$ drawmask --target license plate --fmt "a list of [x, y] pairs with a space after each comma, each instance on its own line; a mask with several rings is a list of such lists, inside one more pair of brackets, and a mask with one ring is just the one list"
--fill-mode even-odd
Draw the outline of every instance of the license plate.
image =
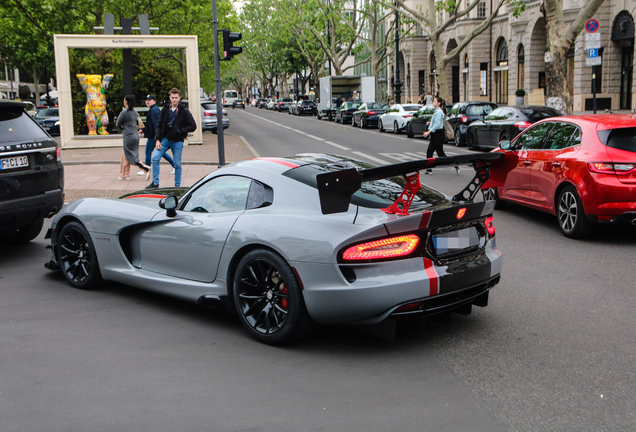
[[7, 158], [1, 160], [1, 168], [2, 170], [18, 168], [22, 167], [29, 166], [28, 157], [26, 156], [18, 156], [20, 157]]
[[442, 255], [455, 253], [466, 249], [482, 247], [484, 240], [475, 227], [467, 228], [436, 235], [433, 236], [433, 242], [437, 256]]

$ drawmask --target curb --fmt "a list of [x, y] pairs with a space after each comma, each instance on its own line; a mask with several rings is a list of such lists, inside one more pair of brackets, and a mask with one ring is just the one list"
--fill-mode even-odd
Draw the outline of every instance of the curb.
[[[63, 166], [80, 165], [103, 164], [112, 164], [119, 165], [122, 161], [71, 161], [67, 162], [63, 162]], [[219, 165], [219, 162], [213, 162], [191, 161], [182, 161], [181, 164], [184, 165]]]

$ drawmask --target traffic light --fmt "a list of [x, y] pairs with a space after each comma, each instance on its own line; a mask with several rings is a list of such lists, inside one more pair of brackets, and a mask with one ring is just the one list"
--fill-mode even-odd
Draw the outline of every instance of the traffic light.
[[232, 32], [228, 29], [223, 29], [218, 31], [223, 33], [223, 48], [224, 52], [221, 60], [231, 60], [234, 56], [242, 53], [242, 47], [238, 46], [233, 46], [233, 43], [242, 39], [242, 33]]

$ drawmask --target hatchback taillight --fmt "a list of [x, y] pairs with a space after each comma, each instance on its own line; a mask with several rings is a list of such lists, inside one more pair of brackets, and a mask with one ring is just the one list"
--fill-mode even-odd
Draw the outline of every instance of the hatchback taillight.
[[360, 244], [350, 247], [343, 252], [343, 260], [367, 260], [393, 258], [408, 255], [416, 249], [420, 240], [417, 235], [412, 234], [384, 239]]
[[636, 164], [622, 163], [610, 163], [597, 162], [593, 163], [588, 163], [588, 169], [593, 172], [597, 173], [606, 174], [611, 174], [624, 175], [629, 174], [634, 171], [636, 171]]
[[468, 117], [466, 116], [462, 116], [461, 119], [461, 123], [468, 123]]
[[525, 129], [531, 126], [532, 124], [532, 123], [524, 121], [520, 121], [515, 123], [514, 122], [514, 126], [521, 130]]

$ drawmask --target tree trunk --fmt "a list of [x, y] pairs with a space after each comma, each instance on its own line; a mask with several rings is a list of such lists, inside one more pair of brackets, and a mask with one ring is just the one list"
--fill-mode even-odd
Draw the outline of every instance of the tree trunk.
[[546, 81], [546, 105], [560, 111], [572, 114], [572, 106], [570, 98], [569, 85], [567, 77], [567, 54], [569, 47], [555, 46], [553, 45], [550, 47], [551, 61], [545, 63]]

